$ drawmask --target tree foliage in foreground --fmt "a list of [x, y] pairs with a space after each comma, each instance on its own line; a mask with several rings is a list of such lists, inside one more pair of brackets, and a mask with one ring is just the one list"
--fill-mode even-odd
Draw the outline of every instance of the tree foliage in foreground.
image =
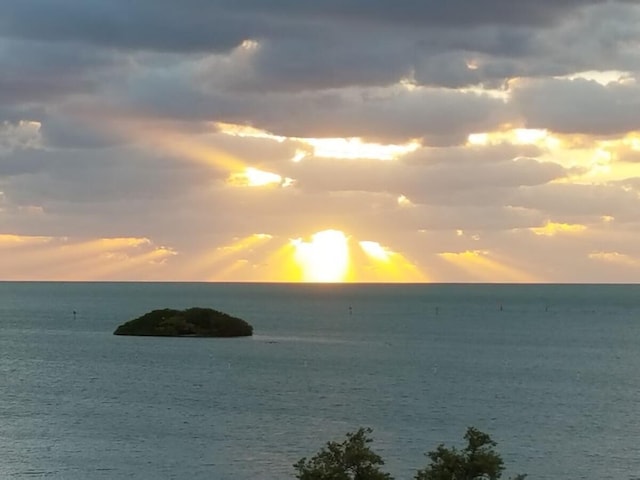
[[379, 467], [384, 464], [382, 458], [371, 450], [368, 445], [372, 442], [368, 435], [373, 431], [369, 428], [361, 428], [354, 433], [348, 433], [344, 442], [329, 442], [314, 456], [310, 459], [303, 458], [293, 466], [297, 471], [296, 478], [300, 480], [393, 480], [390, 475], [381, 471]]
[[[297, 471], [296, 478], [300, 480], [393, 480], [391, 476], [380, 469], [384, 462], [380, 456], [373, 452], [369, 446], [372, 441], [369, 435], [373, 431], [369, 428], [361, 428], [354, 433], [348, 433], [344, 442], [329, 442], [315, 455], [309, 459], [303, 458], [293, 466]], [[469, 427], [464, 437], [467, 442], [467, 446], [460, 450], [454, 447], [449, 448], [441, 444], [435, 449], [426, 454], [430, 461], [429, 465], [416, 473], [415, 480], [499, 480], [504, 468], [502, 457], [494, 450], [496, 443], [486, 434], [473, 427]], [[527, 475], [518, 475], [512, 480], [523, 480]]]
[[[425, 468], [418, 471], [415, 477], [416, 480], [475, 480], [480, 479], [497, 480], [501, 478], [504, 467], [502, 457], [493, 449], [497, 444], [486, 434], [473, 427], [469, 427], [464, 437], [468, 444], [461, 451], [454, 447], [448, 448], [441, 444], [433, 451], [426, 453], [431, 463]], [[526, 476], [520, 475], [513, 480], [522, 480]]]

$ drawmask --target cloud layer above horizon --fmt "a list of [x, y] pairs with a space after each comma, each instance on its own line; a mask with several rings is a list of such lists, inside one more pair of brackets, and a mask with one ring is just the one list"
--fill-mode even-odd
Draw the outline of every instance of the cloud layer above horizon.
[[[450, 0], [306, 0], [62, 1], [5, 0], [0, 19], [0, 279], [259, 281], [335, 280], [358, 281], [516, 282], [638, 282], [640, 274], [640, 88], [640, 5], [637, 1], [593, 0]], [[319, 272], [334, 260], [348, 268]]]

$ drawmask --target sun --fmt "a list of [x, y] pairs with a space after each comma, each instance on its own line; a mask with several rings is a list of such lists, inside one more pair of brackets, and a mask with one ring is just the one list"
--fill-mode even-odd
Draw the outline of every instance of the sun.
[[344, 282], [348, 274], [349, 260], [349, 254], [348, 239], [343, 232], [336, 230], [325, 230], [312, 235], [310, 241], [299, 239], [292, 240], [295, 250], [294, 259], [302, 271], [302, 280], [306, 282]]

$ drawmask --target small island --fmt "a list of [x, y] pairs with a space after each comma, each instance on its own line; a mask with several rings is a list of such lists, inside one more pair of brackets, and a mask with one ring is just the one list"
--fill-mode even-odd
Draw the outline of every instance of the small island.
[[234, 337], [251, 336], [253, 332], [253, 327], [245, 321], [214, 309], [194, 307], [184, 310], [166, 309], [154, 310], [118, 326], [113, 335], [156, 336], [219, 337]]

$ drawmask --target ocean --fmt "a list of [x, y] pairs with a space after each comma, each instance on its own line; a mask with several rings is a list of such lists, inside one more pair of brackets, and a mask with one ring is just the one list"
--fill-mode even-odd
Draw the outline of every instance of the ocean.
[[[413, 478], [416, 470], [428, 464], [424, 454], [441, 443], [459, 446], [468, 425], [491, 434], [506, 465], [505, 477], [527, 472], [530, 479], [639, 479], [640, 471], [640, 285], [475, 285], [116, 283], [62, 283], [0, 282], [0, 479], [281, 480], [296, 478], [291, 464], [363, 425], [373, 428], [372, 448], [386, 460], [386, 468], [397, 480]], [[123, 337], [111, 335], [116, 326], [155, 308], [212, 307], [245, 319], [254, 326], [254, 337], [233, 339]]]

